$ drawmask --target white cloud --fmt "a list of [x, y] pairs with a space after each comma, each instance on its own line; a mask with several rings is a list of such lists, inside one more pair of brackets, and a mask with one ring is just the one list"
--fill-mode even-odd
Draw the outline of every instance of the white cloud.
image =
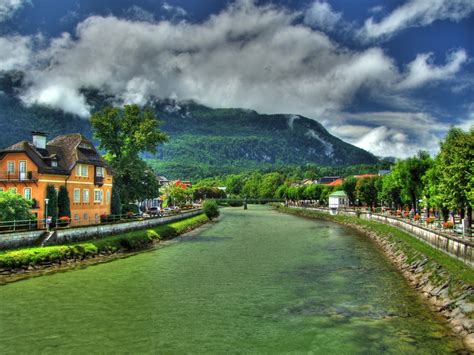
[[367, 10], [371, 13], [376, 14], [382, 12], [384, 10], [384, 6], [382, 5], [378, 5], [373, 7], [372, 7]]
[[334, 29], [342, 20], [342, 14], [334, 11], [329, 3], [321, 1], [316, 1], [306, 10], [304, 17], [304, 23], [313, 27], [319, 28], [323, 30], [330, 31]]
[[134, 20], [148, 22], [154, 22], [155, 20], [154, 14], [136, 5], [134, 5], [129, 8], [126, 12], [129, 17]]
[[32, 59], [33, 54], [31, 49], [32, 41], [31, 37], [13, 36], [9, 36], [7, 37], [0, 37], [0, 71], [17, 70], [21, 70], [25, 69], [29, 66]]
[[368, 40], [389, 38], [398, 32], [409, 27], [424, 26], [429, 25], [437, 20], [444, 20], [459, 21], [469, 16], [474, 10], [474, 0], [408, 0], [406, 3], [400, 6], [378, 22], [372, 17], [365, 21], [364, 27], [361, 29], [359, 34], [363, 39]]
[[339, 125], [328, 122], [330, 132], [352, 144], [369, 151], [378, 156], [393, 156], [402, 158], [414, 155], [418, 150], [426, 150], [433, 154], [437, 152], [439, 148], [439, 142], [444, 136], [449, 128], [449, 124], [444, 123], [429, 114], [422, 112], [392, 112], [372, 112], [352, 114], [348, 113], [340, 114], [339, 122], [346, 121], [346, 124]]
[[164, 2], [162, 6], [163, 10], [164, 10], [170, 14], [175, 17], [183, 17], [187, 15], [187, 12], [182, 7], [170, 5], [169, 3], [165, 2]]
[[432, 53], [427, 53], [418, 55], [415, 60], [408, 64], [407, 72], [405, 77], [398, 85], [398, 89], [410, 89], [418, 87], [430, 81], [445, 80], [453, 77], [461, 68], [468, 58], [466, 52], [463, 50], [459, 50], [450, 54], [447, 59], [447, 63], [443, 66], [435, 66], [432, 62]]
[[[419, 54], [405, 69], [399, 70], [392, 59], [379, 47], [356, 50], [342, 47], [324, 34], [296, 21], [301, 14], [270, 5], [258, 6], [249, 0], [241, 0], [202, 23], [130, 20], [113, 17], [91, 16], [78, 25], [75, 36], [65, 33], [33, 53], [34, 40], [27, 37], [0, 37], [0, 70], [25, 69], [27, 82], [32, 86], [21, 96], [26, 104], [44, 104], [86, 117], [91, 110], [80, 90], [87, 88], [93, 88], [116, 97], [118, 103], [133, 103], [144, 104], [156, 98], [192, 99], [211, 107], [238, 107], [256, 110], [263, 113], [294, 113], [317, 119], [328, 118], [327, 123], [336, 135], [376, 154], [406, 156], [425, 146], [431, 147], [448, 128], [429, 115], [419, 112], [411, 113], [389, 112], [350, 114], [345, 112], [360, 92], [365, 96], [408, 106], [404, 93], [428, 83], [452, 78], [467, 60], [466, 51], [459, 50], [449, 55], [444, 65], [433, 65], [430, 54]], [[346, 128], [336, 129], [341, 124]]]
[[[28, 78], [33, 85], [25, 96], [27, 103], [39, 102], [43, 90], [65, 87], [69, 93], [76, 92], [80, 104], [80, 88], [93, 87], [126, 100], [141, 102], [152, 97], [169, 97], [173, 95], [180, 99], [193, 99], [212, 107], [242, 107], [270, 113], [285, 112], [301, 113], [314, 117], [324, 112], [342, 109], [362, 87], [366, 91], [385, 86], [397, 79], [398, 74], [391, 59], [378, 48], [355, 51], [340, 47], [322, 33], [294, 23], [295, 13], [271, 6], [256, 6], [250, 1], [241, 1], [200, 25], [186, 22], [172, 23], [165, 20], [154, 24], [108, 17], [92, 16], [77, 26], [77, 41], [68, 35], [59, 38], [37, 55], [49, 64], [28, 73]], [[81, 108], [78, 113], [84, 114], [86, 108]]]
[[17, 11], [21, 8], [26, 4], [30, 2], [29, 0], [0, 0], [0, 22], [2, 22], [12, 17], [16, 11]]

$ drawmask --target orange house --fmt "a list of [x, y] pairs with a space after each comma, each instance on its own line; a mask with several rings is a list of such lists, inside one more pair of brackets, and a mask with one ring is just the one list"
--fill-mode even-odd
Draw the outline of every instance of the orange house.
[[[113, 179], [111, 170], [90, 141], [80, 134], [61, 135], [48, 142], [46, 134], [39, 132], [32, 132], [32, 142], [22, 141], [0, 151], [0, 191], [11, 190], [33, 201], [32, 211], [40, 220], [45, 218], [46, 196], [47, 185], [53, 185], [58, 192], [60, 186], [66, 186], [70, 200], [71, 218], [71, 225], [85, 225], [98, 223], [102, 214], [110, 214]], [[48, 211], [48, 215], [54, 215], [53, 211]]]

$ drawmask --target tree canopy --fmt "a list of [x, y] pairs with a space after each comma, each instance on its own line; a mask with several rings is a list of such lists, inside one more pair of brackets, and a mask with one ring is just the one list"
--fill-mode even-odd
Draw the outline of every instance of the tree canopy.
[[100, 140], [100, 148], [106, 151], [105, 158], [110, 164], [114, 171], [114, 184], [118, 187], [122, 203], [126, 203], [158, 196], [159, 186], [154, 172], [142, 159], [140, 155], [146, 152], [155, 153], [158, 145], [168, 140], [167, 135], [160, 131], [160, 123], [150, 108], [141, 109], [138, 105], [125, 105], [123, 109], [107, 107], [91, 116], [91, 122], [95, 137]]

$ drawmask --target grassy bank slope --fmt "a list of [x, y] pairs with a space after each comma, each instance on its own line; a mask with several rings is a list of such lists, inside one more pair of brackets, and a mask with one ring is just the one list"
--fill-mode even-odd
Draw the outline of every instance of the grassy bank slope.
[[26, 248], [8, 251], [4, 252], [0, 254], [0, 269], [8, 270], [12, 269], [38, 266], [70, 260], [79, 260], [97, 256], [142, 249], [150, 246], [155, 242], [172, 238], [195, 228], [207, 222], [208, 218], [203, 214], [165, 225], [164, 224], [152, 229], [146, 229], [79, 243], [73, 244], [46, 247]]

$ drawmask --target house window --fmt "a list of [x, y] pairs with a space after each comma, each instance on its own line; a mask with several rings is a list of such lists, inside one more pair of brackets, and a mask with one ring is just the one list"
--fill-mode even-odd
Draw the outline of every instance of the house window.
[[94, 202], [99, 203], [101, 203], [103, 200], [103, 191], [101, 190], [96, 189], [95, 191], [94, 189]]
[[10, 188], [9, 191], [15, 193], [17, 193], [17, 189], [15, 186], [14, 188]]
[[0, 192], [4, 192], [4, 188], [2, 187], [0, 187]]
[[51, 165], [53, 167], [58, 167], [58, 163], [57, 160], [52, 160]]
[[106, 203], [109, 204], [110, 204], [111, 196], [110, 190], [107, 190], [106, 195]]
[[24, 188], [24, 198], [28, 200], [31, 200], [32, 198], [32, 189], [30, 188]]
[[73, 199], [74, 203], [80, 203], [80, 193], [81, 193], [79, 188], [75, 188], [74, 190]]
[[79, 214], [75, 214], [74, 217], [75, 220], [79, 220], [80, 218]]
[[7, 164], [7, 173], [12, 174], [15, 172], [15, 165], [14, 161], [8, 161]]
[[104, 177], [104, 168], [102, 167], [98, 167], [100, 166], [96, 167], [96, 176], [99, 177]]
[[77, 164], [76, 167], [76, 176], [87, 177], [88, 177], [88, 166], [84, 164]]
[[83, 217], [84, 220], [88, 220], [89, 218], [89, 216], [86, 212]]
[[83, 192], [83, 202], [88, 203], [89, 203], [89, 189], [84, 189]]

